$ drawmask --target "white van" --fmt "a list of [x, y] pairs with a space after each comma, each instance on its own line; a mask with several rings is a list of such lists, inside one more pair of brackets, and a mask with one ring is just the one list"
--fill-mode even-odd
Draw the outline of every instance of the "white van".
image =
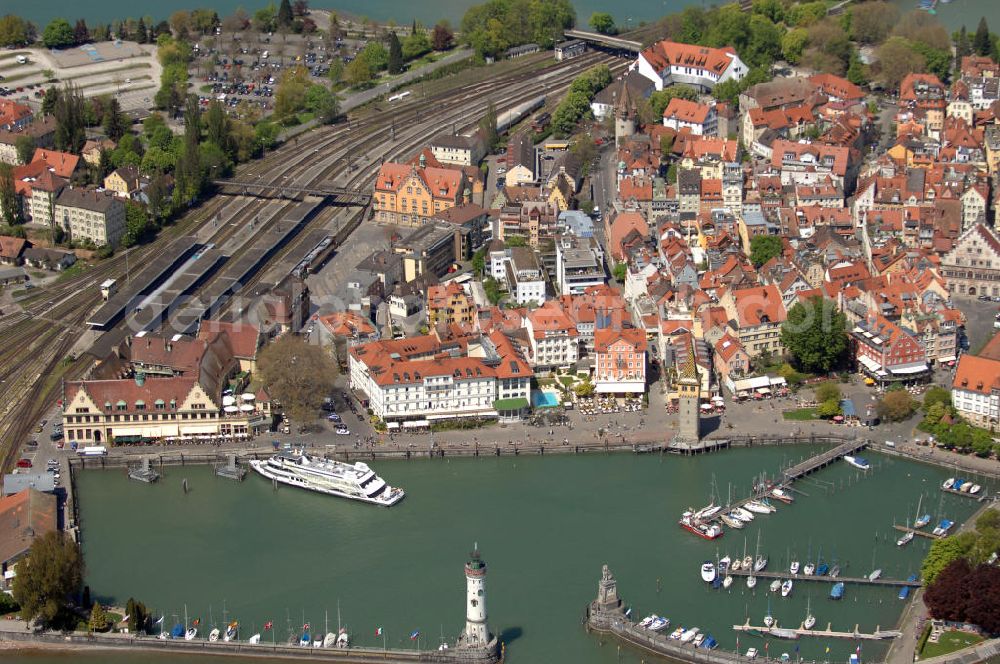
[[27, 56], [23, 55], [20, 55], [16, 56], [16, 62], [19, 64], [27, 64], [28, 60]]
[[270, 51], [266, 50], [261, 54], [261, 59], [263, 60], [267, 60], [269, 56], [269, 52]]
[[894, 441], [887, 440], [886, 442], [885, 440], [885, 446], [889, 448], [895, 448], [895, 446], [896, 446]]

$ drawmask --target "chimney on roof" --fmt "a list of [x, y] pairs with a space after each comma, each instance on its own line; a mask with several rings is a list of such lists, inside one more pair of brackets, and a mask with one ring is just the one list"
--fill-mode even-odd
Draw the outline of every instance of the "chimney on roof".
[[145, 379], [145, 374], [142, 370], [138, 370], [135, 374], [134, 378], [135, 382], [138, 387], [143, 387]]

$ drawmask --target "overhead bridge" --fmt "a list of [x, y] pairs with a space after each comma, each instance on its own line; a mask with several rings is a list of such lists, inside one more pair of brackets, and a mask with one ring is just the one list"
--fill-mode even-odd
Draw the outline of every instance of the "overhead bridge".
[[221, 188], [238, 190], [242, 195], [252, 195], [262, 197], [290, 197], [300, 194], [310, 195], [329, 199], [330, 203], [336, 205], [365, 207], [371, 203], [371, 194], [361, 191], [335, 186], [306, 187], [289, 184], [281, 184], [272, 182], [226, 179], [213, 180], [213, 184]]
[[627, 51], [637, 54], [643, 50], [643, 46], [641, 42], [629, 40], [593, 32], [572, 29], [564, 31], [564, 34], [567, 39], [579, 39], [587, 42], [591, 44], [620, 51]]

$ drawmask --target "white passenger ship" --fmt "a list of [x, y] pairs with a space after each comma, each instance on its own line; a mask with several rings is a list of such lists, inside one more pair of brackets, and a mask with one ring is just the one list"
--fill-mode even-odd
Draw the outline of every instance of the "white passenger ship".
[[404, 489], [390, 486], [363, 462], [349, 464], [296, 452], [281, 452], [265, 460], [251, 460], [250, 465], [258, 473], [271, 480], [298, 487], [327, 494], [384, 506], [392, 506], [404, 498]]

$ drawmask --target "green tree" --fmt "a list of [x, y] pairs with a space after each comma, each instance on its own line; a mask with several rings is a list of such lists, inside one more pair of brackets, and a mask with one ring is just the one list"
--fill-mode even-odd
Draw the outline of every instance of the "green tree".
[[857, 52], [855, 51], [851, 53], [850, 63], [847, 70], [846, 76], [848, 80], [856, 85], [864, 85], [868, 83], [867, 69], [861, 60]]
[[112, 141], [119, 141], [128, 129], [129, 123], [127, 118], [121, 109], [117, 98], [112, 97], [104, 114], [103, 122], [103, 126], [105, 133]]
[[68, 610], [72, 596], [80, 590], [83, 571], [83, 559], [77, 544], [57, 530], [40, 535], [33, 543], [27, 558], [18, 563], [16, 576], [13, 583], [13, 597], [21, 607], [20, 615], [23, 620], [49, 624], [55, 621]]
[[840, 387], [834, 382], [829, 381], [819, 384], [815, 390], [815, 398], [817, 402], [834, 401], [839, 402], [842, 398], [842, 393]]
[[496, 109], [494, 104], [491, 99], [487, 105], [484, 115], [480, 120], [479, 127], [481, 133], [488, 151], [491, 152], [495, 150], [499, 142], [498, 122]]
[[956, 62], [960, 63], [962, 58], [972, 54], [972, 43], [967, 33], [966, 26], [962, 25], [958, 33], [956, 33], [954, 37]]
[[922, 55], [914, 49], [906, 39], [894, 36], [890, 38], [878, 48], [879, 78], [888, 89], [898, 89], [900, 83], [907, 74], [914, 72], [920, 72], [925, 70], [926, 64]]
[[432, 41], [425, 31], [417, 31], [407, 36], [402, 42], [402, 53], [404, 61], [410, 61], [418, 58], [432, 51], [433, 50]]
[[926, 72], [934, 74], [943, 80], [949, 79], [952, 63], [952, 54], [950, 50], [943, 50], [932, 47], [920, 41], [909, 41], [911, 48], [918, 53], [924, 58]]
[[976, 54], [982, 56], [988, 56], [992, 54], [994, 47], [988, 26], [985, 16], [982, 16], [979, 22], [972, 41], [972, 47]]
[[767, 235], [759, 235], [751, 239], [751, 260], [756, 267], [759, 267], [773, 258], [780, 256], [783, 250], [783, 244], [781, 236]]
[[274, 116], [277, 121], [286, 121], [302, 110], [305, 106], [306, 92], [310, 84], [308, 71], [303, 67], [294, 67], [283, 72], [279, 80], [275, 95]]
[[575, 385], [573, 389], [576, 396], [582, 398], [588, 398], [593, 396], [595, 392], [595, 385], [588, 379]]
[[780, 28], [764, 15], [755, 14], [750, 17], [749, 26], [749, 38], [744, 51], [746, 60], [751, 66], [764, 65], [769, 65], [780, 57], [782, 53], [782, 41], [784, 34], [784, 29]]
[[938, 386], [931, 386], [925, 393], [922, 407], [924, 412], [928, 412], [934, 404], [939, 403], [947, 407], [951, 407], [951, 392], [946, 388]]
[[916, 401], [904, 390], [890, 390], [878, 402], [876, 406], [876, 411], [880, 419], [884, 421], [895, 422], [903, 421], [911, 416], [915, 411], [917, 407]]
[[277, 24], [279, 28], [286, 29], [291, 27], [294, 17], [289, 0], [281, 0], [277, 12]]
[[593, 12], [589, 20], [589, 26], [596, 32], [607, 35], [612, 35], [617, 33], [617, 31], [614, 20], [611, 14], [606, 12]]
[[794, 4], [788, 11], [786, 17], [786, 21], [789, 25], [797, 27], [808, 27], [818, 22], [827, 16], [827, 8], [825, 3], [821, 1]]
[[175, 177], [174, 200], [176, 205], [186, 204], [195, 200], [199, 194], [204, 183], [204, 177], [199, 146], [201, 138], [201, 116], [196, 95], [190, 95], [185, 108], [183, 148], [178, 158], [175, 170]]
[[612, 270], [612, 274], [616, 281], [620, 283], [624, 282], [627, 275], [627, 267], [625, 263], [617, 263]]
[[85, 113], [83, 96], [72, 83], [67, 83], [56, 98], [53, 110], [53, 115], [56, 122], [54, 141], [56, 149], [68, 152], [78, 153], [85, 141]]
[[805, 302], [798, 302], [788, 310], [786, 320], [782, 325], [781, 334], [782, 343], [795, 359], [798, 369], [812, 373], [820, 372], [826, 373], [839, 363], [847, 349], [846, 320], [845, 314], [838, 311], [834, 303], [819, 297], [815, 297]]
[[699, 96], [698, 91], [693, 87], [681, 84], [672, 85], [662, 90], [652, 92], [647, 100], [650, 112], [650, 121], [658, 123], [662, 122], [663, 112], [673, 98], [678, 98], [690, 101], [697, 101]]
[[8, 14], [0, 18], [0, 46], [5, 47], [15, 47], [27, 45], [30, 41], [32, 30], [30, 24], [22, 18], [12, 14]]
[[388, 73], [394, 75], [403, 72], [403, 55], [402, 46], [395, 32], [390, 32], [388, 38], [388, 45], [389, 43], [387, 65]]
[[802, 55], [805, 48], [808, 43], [809, 35], [808, 31], [804, 28], [793, 28], [783, 35], [781, 43], [782, 53], [785, 60], [792, 64], [798, 64], [801, 60]]
[[489, 301], [493, 305], [498, 305], [503, 298], [503, 294], [497, 281], [491, 277], [488, 277], [484, 280], [483, 285], [484, 291]]
[[900, 16], [899, 10], [895, 4], [881, 0], [875, 0], [871, 2], [857, 3], [850, 6], [851, 26], [851, 36], [856, 40], [865, 44], [874, 44], [881, 43], [889, 34], [898, 21]]
[[273, 32], [278, 28], [277, 9], [273, 2], [255, 12], [252, 20], [252, 24], [255, 30], [259, 32]]
[[347, 65], [344, 71], [344, 81], [349, 85], [353, 87], [358, 87], [373, 81], [374, 73], [370, 65], [365, 58], [357, 57]]
[[785, 7], [781, 0], [753, 0], [751, 13], [761, 15], [767, 17], [773, 24], [781, 23], [785, 18]]
[[750, 15], [743, 12], [738, 4], [732, 3], [713, 10], [712, 19], [702, 42], [706, 45], [715, 47], [734, 46], [739, 52], [745, 49], [749, 35], [749, 29]]
[[0, 162], [0, 212], [5, 223], [9, 226], [13, 226], [23, 221], [20, 198], [17, 194], [13, 174], [13, 167], [9, 164], [4, 162]]
[[938, 575], [952, 562], [969, 554], [974, 546], [976, 537], [973, 532], [966, 532], [933, 541], [921, 567], [921, 578], [926, 585], [933, 584]]
[[65, 18], [55, 18], [46, 26], [43, 32], [42, 41], [47, 48], [64, 48], [73, 45], [75, 38], [73, 28]]
[[218, 101], [213, 100], [209, 105], [207, 110], [204, 115], [203, 121], [205, 128], [205, 134], [207, 141], [211, 142], [218, 146], [228, 153], [229, 151], [229, 118], [222, 106]]
[[299, 336], [290, 334], [280, 337], [260, 351], [258, 359], [258, 369], [262, 381], [272, 396], [281, 403], [286, 413], [293, 419], [300, 422], [312, 421], [322, 405], [323, 399], [331, 393], [337, 374], [337, 365], [327, 350], [318, 346], [310, 345]]
[[101, 604], [95, 601], [90, 615], [88, 626], [90, 631], [99, 632], [106, 631], [109, 627], [109, 617]]
[[20, 134], [15, 141], [15, 149], [18, 157], [18, 161], [22, 164], [26, 164], [30, 163], [36, 150], [36, 142], [33, 136], [26, 134]]
[[816, 410], [817, 416], [824, 419], [830, 419], [839, 415], [842, 415], [842, 409], [839, 400], [828, 400], [820, 403]]
[[385, 46], [378, 42], [372, 41], [367, 43], [355, 59], [365, 59], [373, 72], [377, 72], [387, 68], [389, 63], [389, 52]]
[[332, 124], [336, 119], [339, 113], [339, 105], [337, 97], [326, 87], [320, 84], [311, 84], [306, 92], [305, 99], [305, 108], [314, 113], [318, 121], [324, 124]]

